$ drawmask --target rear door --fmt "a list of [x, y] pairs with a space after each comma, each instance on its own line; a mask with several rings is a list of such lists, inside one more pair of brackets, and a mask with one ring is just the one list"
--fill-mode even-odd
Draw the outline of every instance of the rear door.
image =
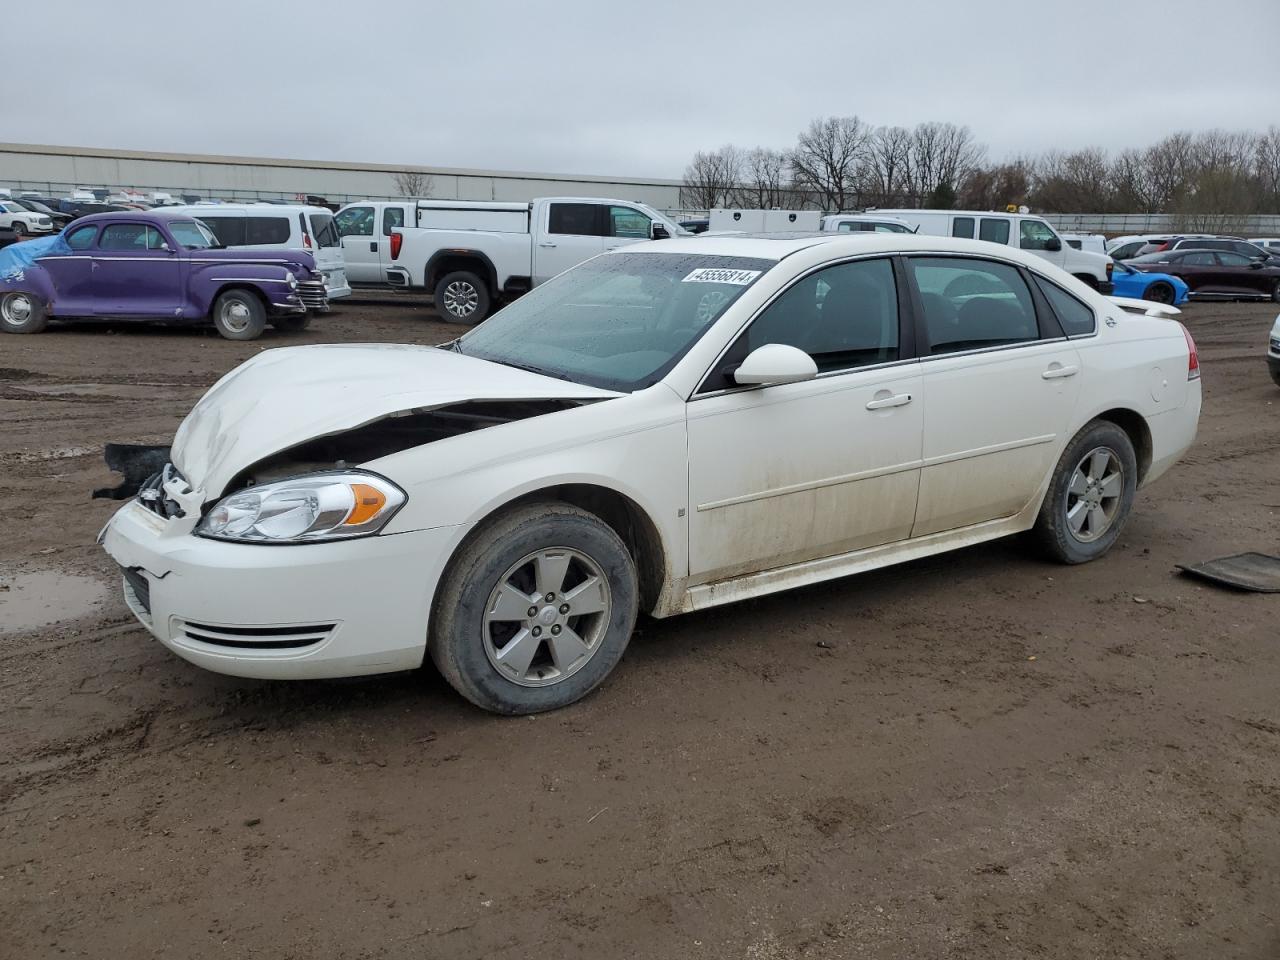
[[93, 266], [93, 245], [100, 228], [95, 224], [69, 228], [65, 238], [72, 252], [38, 258], [39, 266], [47, 272], [53, 285], [55, 298], [53, 307], [57, 315], [85, 317], [95, 315], [96, 307], [92, 284]]
[[533, 253], [533, 284], [539, 284], [580, 263], [604, 251], [608, 209], [607, 205], [567, 201], [551, 201], [546, 204], [538, 225], [538, 233]]
[[380, 260], [377, 209], [372, 204], [346, 207], [338, 212], [334, 219], [341, 242], [348, 281], [355, 283], [381, 283], [384, 279]]
[[1184, 253], [1171, 255], [1168, 272], [1174, 273], [1186, 282], [1191, 292], [1199, 294], [1221, 294], [1230, 292], [1230, 288], [1224, 280], [1215, 253], [1210, 250], [1194, 250]]

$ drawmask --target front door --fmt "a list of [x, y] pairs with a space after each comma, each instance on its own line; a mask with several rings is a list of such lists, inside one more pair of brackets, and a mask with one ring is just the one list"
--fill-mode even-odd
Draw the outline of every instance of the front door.
[[371, 204], [344, 208], [335, 217], [335, 224], [340, 235], [348, 282], [358, 283], [381, 283], [384, 277], [380, 262], [379, 237], [375, 231], [376, 209]]
[[[1060, 268], [1065, 266], [1067, 246], [1044, 221], [1036, 219], [1020, 219], [1019, 224], [1019, 247], [1042, 257]], [[1049, 249], [1057, 241], [1057, 250]]]
[[1264, 267], [1264, 262], [1235, 252], [1217, 251], [1216, 256], [1219, 262], [1221, 282], [1225, 290], [1241, 295], [1270, 295], [1275, 283], [1275, 272]]
[[1053, 316], [1041, 316], [1022, 272], [1011, 264], [966, 257], [918, 257], [908, 259], [909, 270], [919, 290], [924, 322], [921, 368], [925, 403], [920, 491], [912, 537], [918, 537], [1017, 514], [1037, 493], [1063, 446], [1081, 386], [1080, 359]]
[[[754, 319], [688, 404], [690, 584], [704, 583], [901, 540], [909, 536], [917, 497], [923, 412], [920, 372], [900, 329], [899, 286], [892, 261], [882, 258], [835, 264], [801, 278]], [[753, 350], [768, 343], [792, 344], [815, 358], [820, 376], [805, 382], [750, 388], [736, 387], [727, 372]]]
[[534, 251], [533, 283], [541, 283], [578, 264], [601, 253], [605, 249], [606, 217], [607, 207], [601, 204], [553, 201], [546, 205], [545, 221], [541, 224]]
[[182, 316], [182, 262], [176, 249], [170, 245], [156, 227], [145, 223], [115, 222], [103, 227], [94, 252], [91, 285], [97, 304], [96, 316], [148, 317], [157, 318]]
[[651, 239], [652, 221], [649, 216], [632, 207], [613, 205], [608, 208], [608, 228], [604, 246], [605, 250], [611, 250], [638, 242]]

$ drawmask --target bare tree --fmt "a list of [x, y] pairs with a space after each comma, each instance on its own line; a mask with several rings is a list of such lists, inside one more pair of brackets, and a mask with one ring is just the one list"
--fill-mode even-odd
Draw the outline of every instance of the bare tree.
[[743, 176], [743, 155], [740, 149], [732, 145], [726, 145], [716, 150], [696, 153], [685, 171], [680, 193], [681, 205], [690, 209], [712, 209], [732, 205]]
[[908, 202], [911, 191], [911, 134], [906, 128], [898, 126], [877, 127], [869, 136], [866, 153], [866, 160], [862, 167], [864, 174], [862, 189], [870, 203], [879, 206], [898, 206]]
[[401, 196], [410, 197], [425, 197], [429, 195], [434, 185], [434, 177], [421, 171], [406, 170], [393, 175], [393, 181], [396, 189]]
[[1017, 207], [1029, 202], [1034, 171], [1033, 161], [1019, 158], [1000, 164], [979, 166], [972, 169], [962, 182], [958, 191], [957, 204], [960, 208], [979, 210], [1001, 210], [1011, 206]]
[[1097, 147], [1069, 153], [1053, 151], [1041, 158], [1037, 165], [1037, 173], [1031, 197], [1032, 202], [1038, 209], [1050, 212], [1109, 212], [1112, 188], [1111, 174], [1112, 169], [1106, 154]]
[[781, 151], [758, 147], [746, 152], [742, 166], [740, 184], [736, 192], [736, 200], [739, 205], [759, 209], [769, 209], [781, 207], [786, 193], [785, 177], [786, 169], [786, 156]]
[[918, 125], [911, 134], [911, 167], [913, 192], [922, 197], [939, 197], [948, 194], [954, 197], [954, 190], [985, 157], [985, 147], [977, 143], [968, 127], [949, 123], [927, 122]]
[[870, 132], [866, 125], [856, 116], [815, 119], [799, 137], [797, 145], [788, 157], [796, 187], [813, 191], [820, 198], [826, 209], [838, 211], [847, 209], [857, 195], [858, 166], [864, 157]]

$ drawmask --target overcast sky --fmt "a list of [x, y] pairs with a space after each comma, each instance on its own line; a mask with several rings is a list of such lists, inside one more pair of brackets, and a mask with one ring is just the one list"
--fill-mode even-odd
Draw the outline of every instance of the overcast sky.
[[732, 143], [785, 148], [813, 116], [857, 114], [875, 125], [942, 120], [969, 125], [994, 157], [1057, 147], [1143, 145], [1177, 129], [1264, 128], [1280, 119], [1280, 0], [795, 0], [767, 3], [750, 0], [468, 0], [464, 3], [246, 0], [46, 0], [5, 5], [6, 69], [0, 92], [0, 140], [152, 150], [677, 178], [693, 151]]

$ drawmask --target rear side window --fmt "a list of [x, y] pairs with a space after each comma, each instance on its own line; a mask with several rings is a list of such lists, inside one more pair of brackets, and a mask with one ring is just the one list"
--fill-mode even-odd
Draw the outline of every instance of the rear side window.
[[1008, 220], [1001, 219], [983, 218], [981, 221], [979, 239], [1004, 245], [1008, 243], [1010, 232], [1010, 224]]
[[973, 239], [974, 235], [975, 220], [971, 217], [956, 217], [953, 220], [952, 237]]
[[203, 215], [199, 218], [214, 235], [220, 244], [229, 247], [245, 245], [246, 241], [245, 217], [217, 216], [211, 216]]
[[66, 240], [67, 244], [74, 250], [82, 250], [87, 249], [92, 246], [98, 228], [94, 225], [89, 225], [78, 228], [72, 231], [67, 235]]
[[384, 209], [383, 218], [383, 235], [390, 236], [395, 229], [404, 227], [405, 216], [403, 208], [395, 207], [389, 207]]
[[1038, 340], [1039, 332], [1031, 293], [1018, 270], [1006, 264], [965, 258], [911, 258], [909, 262], [921, 299], [931, 354], [937, 354], [1002, 346]]
[[550, 207], [548, 232], [553, 234], [570, 235], [600, 236], [604, 235], [598, 214], [600, 207], [593, 204], [567, 203], [552, 203]]
[[866, 228], [862, 223], [845, 221], [839, 223], [838, 230], [840, 232], [860, 232]]
[[147, 226], [143, 224], [125, 223], [109, 224], [103, 230], [99, 248], [106, 250], [121, 250], [138, 251], [147, 249]]
[[899, 355], [897, 290], [892, 265], [884, 258], [833, 265], [801, 279], [785, 291], [745, 331], [746, 346], [743, 355], [760, 346], [773, 343], [795, 346], [812, 357], [821, 373], [898, 360]]
[[1043, 293], [1060, 322], [1065, 333], [1069, 336], [1079, 336], [1093, 334], [1096, 329], [1096, 321], [1093, 311], [1084, 303], [1055, 284], [1038, 275], [1033, 274], [1035, 282]]
[[292, 235], [289, 217], [265, 217], [251, 216], [246, 218], [246, 245], [288, 245]]

